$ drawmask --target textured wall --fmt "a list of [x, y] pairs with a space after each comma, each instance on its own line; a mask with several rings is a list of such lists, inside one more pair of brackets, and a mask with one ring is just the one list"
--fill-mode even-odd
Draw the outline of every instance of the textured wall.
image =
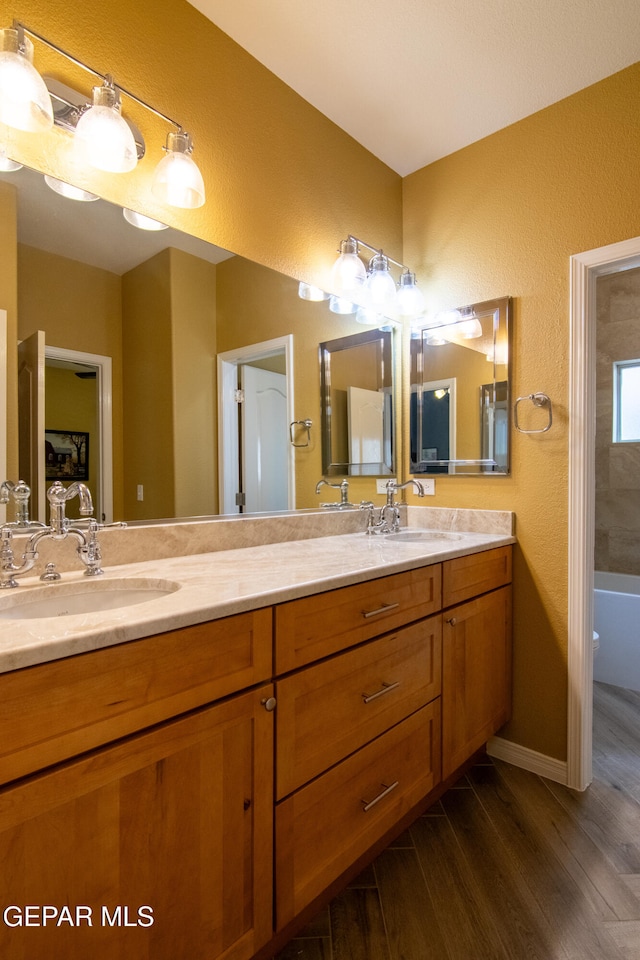
[[640, 443], [612, 443], [613, 406], [613, 361], [640, 359], [640, 268], [602, 277], [597, 280], [596, 386], [597, 398], [596, 421], [596, 513], [595, 570], [640, 575]]
[[514, 717], [504, 734], [518, 743], [551, 756], [564, 758], [566, 746], [567, 568], [569, 325], [569, 257], [574, 254], [640, 234], [639, 121], [640, 63], [404, 179], [405, 257], [422, 278], [430, 304], [465, 304], [503, 295], [515, 297], [514, 396], [545, 391], [553, 400], [554, 422], [551, 432], [533, 437], [513, 433], [512, 476], [504, 479], [443, 478], [436, 481], [435, 505], [511, 509], [516, 511], [518, 544], [515, 566]]

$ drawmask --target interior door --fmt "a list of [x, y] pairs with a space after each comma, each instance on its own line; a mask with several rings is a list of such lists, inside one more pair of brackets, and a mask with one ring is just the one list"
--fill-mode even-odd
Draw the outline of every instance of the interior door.
[[19, 440], [19, 478], [25, 481], [31, 487], [30, 512], [30, 519], [46, 523], [45, 468], [45, 332], [38, 331], [18, 344], [18, 398]]
[[384, 411], [385, 397], [383, 392], [349, 386], [348, 391], [348, 422], [350, 463], [355, 464], [382, 464], [384, 459]]
[[241, 443], [242, 477], [242, 489], [245, 496], [244, 505], [246, 512], [259, 512], [288, 509], [289, 500], [288, 479], [288, 433], [286, 379], [285, 375], [243, 364], [240, 368], [240, 379], [243, 396], [241, 421], [242, 429]]

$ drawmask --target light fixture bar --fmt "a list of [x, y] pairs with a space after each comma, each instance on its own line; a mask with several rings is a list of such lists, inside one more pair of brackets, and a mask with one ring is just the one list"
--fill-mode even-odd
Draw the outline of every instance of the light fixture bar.
[[[14, 20], [13, 28], [28, 34], [60, 54], [76, 65], [97, 77], [106, 83], [112, 78], [107, 74], [103, 74], [70, 53], [20, 21]], [[119, 84], [114, 84], [120, 92], [130, 99], [142, 106], [162, 119], [176, 127], [180, 131], [184, 130], [182, 124], [160, 111]]]
[[352, 235], [348, 235], [347, 239], [353, 242], [358, 246], [363, 246], [376, 255], [384, 256], [388, 261], [405, 270], [409, 270], [409, 267], [384, 253], [382, 249], [375, 247], [368, 243]]

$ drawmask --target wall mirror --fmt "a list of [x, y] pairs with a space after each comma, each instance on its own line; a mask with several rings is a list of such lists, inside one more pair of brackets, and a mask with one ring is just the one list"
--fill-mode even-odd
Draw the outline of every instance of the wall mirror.
[[[124, 219], [122, 209], [102, 200], [75, 202], [51, 190], [40, 173], [25, 169], [0, 175], [0, 208], [3, 214], [17, 204], [17, 234], [10, 231], [11, 215], [3, 218], [7, 228], [0, 240], [7, 264], [17, 261], [18, 339], [27, 346], [19, 361], [21, 395], [39, 381], [44, 363], [49, 384], [73, 383], [73, 399], [56, 402], [45, 426], [63, 439], [53, 455], [60, 471], [73, 459], [72, 432], [89, 433], [88, 481], [100, 514], [129, 522], [216, 515], [220, 512], [216, 362], [218, 354], [246, 350], [291, 336], [294, 398], [286, 411], [294, 419], [312, 419], [310, 448], [286, 451], [293, 464], [283, 465], [283, 483], [288, 483], [289, 507], [316, 508], [315, 484], [322, 474], [318, 343], [363, 330], [352, 318], [330, 313], [327, 302], [311, 303], [298, 298], [298, 281], [173, 229], [150, 231], [137, 229]], [[112, 462], [109, 467], [91, 415], [77, 423], [75, 413], [85, 406], [84, 394], [109, 380], [111, 390], [99, 392], [94, 403], [111, 417]], [[34, 414], [45, 410], [46, 398], [36, 392], [20, 405], [21, 475], [33, 461]], [[33, 482], [32, 517], [46, 519], [43, 499]], [[262, 367], [282, 362], [282, 356], [250, 361]], [[104, 502], [94, 483], [103, 475]], [[237, 390], [241, 391], [242, 366], [239, 362]], [[48, 464], [42, 460], [40, 473], [45, 474]], [[104, 508], [110, 495], [113, 509]]]
[[505, 297], [467, 306], [441, 315], [412, 338], [410, 346], [410, 471], [414, 474], [439, 475], [505, 475], [509, 473], [510, 346], [512, 320], [512, 298]]
[[324, 476], [386, 476], [394, 474], [393, 397], [393, 334], [391, 330], [376, 329], [350, 335], [320, 344], [321, 393], [322, 467]]

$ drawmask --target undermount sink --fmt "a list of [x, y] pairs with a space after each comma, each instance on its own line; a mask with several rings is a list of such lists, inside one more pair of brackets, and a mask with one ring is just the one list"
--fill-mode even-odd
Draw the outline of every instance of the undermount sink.
[[408, 528], [392, 533], [386, 535], [385, 539], [389, 542], [408, 542], [431, 541], [453, 541], [461, 539], [461, 535], [447, 532], [421, 530]]
[[30, 588], [21, 593], [19, 588], [10, 591], [10, 596], [0, 596], [0, 619], [36, 619], [93, 613], [121, 608], [139, 604], [164, 597], [179, 589], [180, 585], [171, 581], [143, 579], [105, 581], [87, 581]]

